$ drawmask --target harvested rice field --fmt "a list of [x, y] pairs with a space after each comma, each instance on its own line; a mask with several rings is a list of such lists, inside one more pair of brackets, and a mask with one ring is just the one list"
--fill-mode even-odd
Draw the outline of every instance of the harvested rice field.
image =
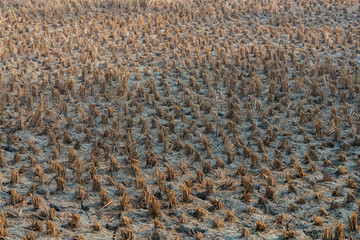
[[360, 239], [359, 215], [360, 206], [360, 3], [356, 0], [45, 0], [1, 0], [0, 5], [0, 239], [183, 239], [252, 239], [310, 239], [333, 240]]

